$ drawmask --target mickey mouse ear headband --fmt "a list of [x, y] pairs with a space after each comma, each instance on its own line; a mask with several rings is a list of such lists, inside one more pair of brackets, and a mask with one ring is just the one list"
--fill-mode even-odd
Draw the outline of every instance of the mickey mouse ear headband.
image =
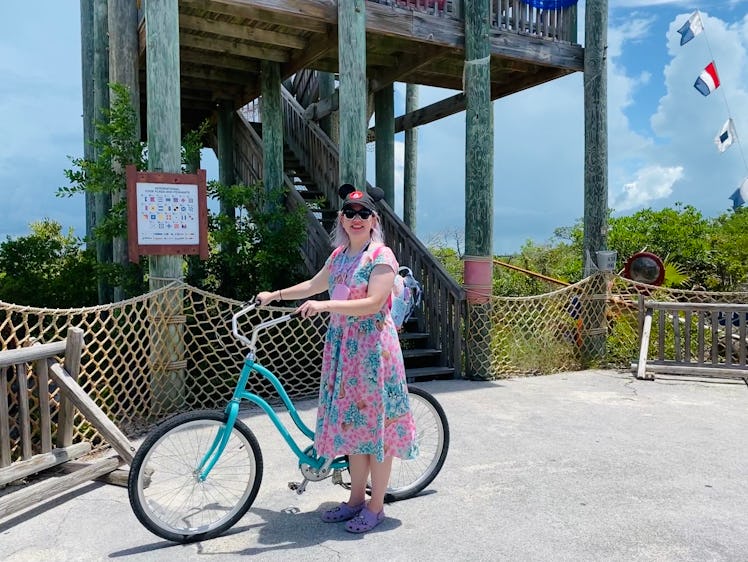
[[356, 204], [373, 211], [377, 211], [376, 202], [384, 198], [384, 191], [377, 187], [373, 186], [366, 192], [357, 190], [351, 183], [345, 183], [340, 186], [339, 191], [339, 195], [343, 200], [342, 208]]

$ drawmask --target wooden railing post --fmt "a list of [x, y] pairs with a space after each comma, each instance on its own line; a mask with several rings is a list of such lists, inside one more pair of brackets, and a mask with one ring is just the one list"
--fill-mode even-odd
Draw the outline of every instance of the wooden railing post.
[[[83, 349], [83, 329], [72, 327], [67, 332], [64, 366], [65, 370], [73, 381], [77, 382], [80, 370], [82, 347]], [[74, 424], [74, 406], [70, 399], [61, 394], [58, 416], [57, 447], [61, 448], [70, 446], [72, 443]]]

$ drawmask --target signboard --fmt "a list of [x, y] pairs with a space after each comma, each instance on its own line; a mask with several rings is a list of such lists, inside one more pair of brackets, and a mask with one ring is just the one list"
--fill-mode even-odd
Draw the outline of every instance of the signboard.
[[128, 252], [130, 261], [137, 262], [142, 255], [199, 255], [203, 260], [208, 258], [206, 170], [200, 170], [195, 174], [178, 174], [155, 172], [139, 172], [133, 165], [126, 167], [128, 219]]

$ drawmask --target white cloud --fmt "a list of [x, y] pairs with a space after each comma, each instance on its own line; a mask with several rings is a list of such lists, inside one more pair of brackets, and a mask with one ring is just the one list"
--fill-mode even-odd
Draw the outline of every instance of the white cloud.
[[674, 184], [683, 177], [683, 167], [679, 166], [673, 167], [665, 167], [654, 165], [644, 167], [637, 172], [635, 180], [623, 186], [623, 191], [612, 206], [617, 211], [623, 211], [645, 206], [652, 202], [669, 196], [673, 191]]

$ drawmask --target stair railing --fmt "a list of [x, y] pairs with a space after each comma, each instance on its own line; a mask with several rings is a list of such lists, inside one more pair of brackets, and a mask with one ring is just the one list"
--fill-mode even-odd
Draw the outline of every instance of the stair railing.
[[[309, 208], [302, 197], [295, 188], [289, 177], [284, 174], [284, 181], [288, 195], [285, 199], [286, 206], [290, 211], [302, 206], [306, 210], [308, 227], [307, 236], [300, 249], [308, 273], [313, 276], [322, 268], [331, 250], [331, 245], [329, 236], [322, 226], [319, 220]], [[235, 170], [236, 176], [249, 185], [262, 180], [263, 172], [263, 162], [262, 139], [240, 111], [236, 120], [235, 135]]]

